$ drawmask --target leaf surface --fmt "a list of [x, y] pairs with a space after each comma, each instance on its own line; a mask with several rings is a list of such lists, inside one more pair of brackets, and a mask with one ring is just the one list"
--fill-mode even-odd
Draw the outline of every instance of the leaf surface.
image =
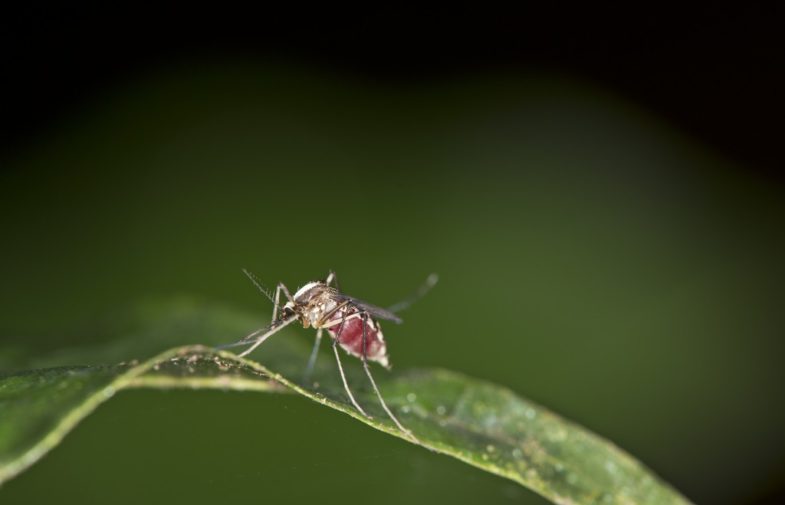
[[[300, 394], [387, 433], [410, 441], [385, 415], [360, 367], [344, 359], [353, 392], [373, 419], [364, 418], [348, 402], [333, 362], [323, 355], [307, 385], [301, 375], [310, 350], [299, 338], [286, 338], [285, 332], [256, 351], [252, 361], [209, 346], [233, 341], [260, 324], [257, 318], [225, 308], [182, 300], [162, 307], [139, 309], [113, 332], [117, 340], [105, 347], [69, 352], [42, 360], [29, 361], [39, 368], [0, 375], [0, 483], [28, 468], [58, 443], [78, 422], [121, 389], [133, 387], [164, 388], [212, 388]], [[503, 387], [439, 368], [375, 374], [385, 398], [400, 420], [414, 432], [424, 447], [456, 458], [478, 468], [518, 482], [556, 503], [652, 504], [689, 502], [628, 454], [606, 440]], [[197, 341], [208, 345], [180, 345], [146, 359], [157, 348]], [[91, 362], [127, 361], [108, 365], [74, 365], [80, 361]]]

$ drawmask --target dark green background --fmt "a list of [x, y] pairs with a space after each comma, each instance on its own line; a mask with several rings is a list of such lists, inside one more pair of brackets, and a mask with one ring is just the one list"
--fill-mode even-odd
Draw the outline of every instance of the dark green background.
[[[181, 65], [111, 88], [69, 113], [11, 161], [0, 177], [0, 326], [5, 342], [32, 347], [38, 352], [101, 341], [89, 328], [100, 315], [141, 299], [187, 293], [259, 311], [260, 322], [269, 317], [270, 307], [239, 272], [246, 266], [271, 285], [282, 280], [292, 288], [336, 270], [345, 291], [383, 306], [394, 303], [435, 270], [442, 278], [436, 289], [407, 313], [405, 325], [386, 329], [395, 367], [442, 366], [504, 384], [617, 442], [697, 503], [748, 503], [773, 491], [783, 478], [783, 379], [783, 189], [709, 151], [660, 118], [585, 81], [552, 74], [494, 72], [478, 77], [392, 87], [319, 71], [239, 61], [233, 64]], [[301, 398], [246, 393], [125, 391], [88, 418], [51, 454], [0, 490], [1, 503], [212, 503], [220, 502], [466, 503], [543, 503], [538, 497], [512, 483], [384, 435]]]

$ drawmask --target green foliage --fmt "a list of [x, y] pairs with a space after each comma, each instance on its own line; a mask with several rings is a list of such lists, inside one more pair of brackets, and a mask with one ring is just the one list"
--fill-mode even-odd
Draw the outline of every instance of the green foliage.
[[[266, 343], [254, 355], [262, 364], [202, 345], [180, 345], [194, 341], [209, 345], [231, 341], [255, 325], [252, 316], [215, 306], [181, 301], [157, 309], [141, 308], [116, 331], [118, 340], [104, 348], [67, 353], [29, 364], [47, 367], [12, 373], [0, 378], [0, 483], [28, 468], [56, 445], [86, 415], [117, 392], [128, 387], [171, 388], [211, 388], [300, 394], [344, 413], [379, 430], [409, 441], [386, 417], [358, 366], [348, 366], [348, 376], [359, 401], [374, 418], [364, 418], [348, 403], [333, 363], [323, 357], [307, 385], [300, 376], [309, 351], [300, 339], [286, 338], [285, 333]], [[634, 459], [611, 443], [500, 386], [444, 370], [430, 369], [376, 374], [385, 398], [404, 424], [413, 431], [425, 447], [522, 484], [556, 503], [686, 503], [685, 499]], [[81, 360], [131, 360], [119, 364], [92, 366], [61, 366]], [[179, 345], [144, 361], [134, 361], [168, 345]]]

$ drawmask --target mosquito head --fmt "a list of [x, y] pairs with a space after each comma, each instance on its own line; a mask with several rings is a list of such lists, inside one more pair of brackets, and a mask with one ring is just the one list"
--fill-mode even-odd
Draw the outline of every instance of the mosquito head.
[[292, 301], [288, 301], [281, 309], [281, 316], [282, 318], [286, 318], [295, 314], [296, 313], [295, 306], [295, 305]]

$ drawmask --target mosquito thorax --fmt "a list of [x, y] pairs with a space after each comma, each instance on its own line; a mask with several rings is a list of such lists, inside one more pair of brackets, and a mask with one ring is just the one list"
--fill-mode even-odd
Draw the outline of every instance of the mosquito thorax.
[[324, 316], [334, 309], [337, 304], [333, 297], [334, 291], [323, 282], [316, 281], [309, 283], [298, 289], [294, 296], [294, 303], [290, 302], [286, 304], [301, 316], [301, 322], [305, 328], [312, 327], [319, 327], [324, 321]]
[[310, 299], [327, 289], [327, 287], [323, 282], [316, 281], [310, 282], [298, 289], [294, 295], [294, 300], [296, 304], [300, 305], [308, 303]]

